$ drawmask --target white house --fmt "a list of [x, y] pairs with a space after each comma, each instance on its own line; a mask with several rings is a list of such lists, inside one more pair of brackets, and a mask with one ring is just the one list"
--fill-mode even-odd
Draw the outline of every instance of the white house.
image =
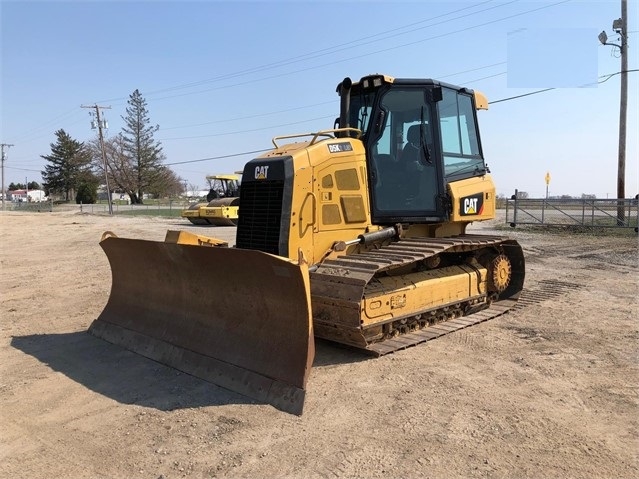
[[206, 198], [209, 192], [208, 188], [207, 190], [189, 190], [185, 192], [187, 198]]
[[11, 190], [7, 192], [8, 199], [14, 202], [42, 202], [48, 200], [44, 191], [42, 190]]
[[29, 190], [27, 194], [28, 194], [28, 201], [31, 202], [41, 202], [49, 200], [46, 196], [45, 192], [42, 190]]

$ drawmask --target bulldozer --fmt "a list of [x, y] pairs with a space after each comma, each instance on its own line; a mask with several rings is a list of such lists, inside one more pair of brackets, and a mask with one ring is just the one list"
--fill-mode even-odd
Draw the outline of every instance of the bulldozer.
[[236, 226], [238, 217], [239, 205], [240, 178], [237, 172], [236, 174], [225, 174], [209, 175], [205, 177], [209, 183], [210, 188], [207, 197], [207, 202], [194, 203], [181, 212], [181, 217], [185, 218], [195, 225]]
[[[375, 73], [354, 82], [346, 77], [338, 86], [340, 113], [332, 129], [273, 138], [273, 148], [246, 164], [242, 174], [241, 207], [234, 244], [182, 231], [168, 231], [164, 242], [119, 237], [109, 232], [100, 243], [112, 269], [112, 288], [106, 307], [90, 327], [91, 334], [173, 367], [289, 413], [302, 415], [307, 383], [315, 356], [315, 338], [322, 338], [374, 356], [382, 356], [502, 315], [515, 305], [524, 285], [525, 263], [521, 245], [507, 237], [467, 234], [468, 224], [495, 218], [495, 187], [483, 155], [476, 111], [488, 108], [487, 98], [480, 92], [430, 79], [401, 79]], [[139, 271], [147, 271], [144, 281], [139, 280]]]

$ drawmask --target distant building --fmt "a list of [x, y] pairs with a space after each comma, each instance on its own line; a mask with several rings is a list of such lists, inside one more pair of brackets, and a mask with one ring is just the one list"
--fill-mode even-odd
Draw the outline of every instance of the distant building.
[[[120, 201], [129, 204], [131, 203], [130, 196], [126, 193], [124, 193], [118, 190], [111, 191], [111, 201], [114, 202]], [[99, 201], [108, 201], [108, 196], [105, 185], [100, 185], [97, 190], [97, 197]]]
[[7, 193], [7, 199], [13, 202], [39, 202], [48, 201], [48, 198], [43, 190], [9, 190]]
[[189, 198], [206, 198], [206, 197], [209, 192], [208, 188], [207, 190], [192, 190], [186, 191], [186, 197]]

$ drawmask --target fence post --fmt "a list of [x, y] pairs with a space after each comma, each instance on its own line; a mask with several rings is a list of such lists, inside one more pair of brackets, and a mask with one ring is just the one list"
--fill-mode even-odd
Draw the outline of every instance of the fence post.
[[513, 222], [509, 224], [511, 227], [515, 227], [517, 223], [517, 207], [518, 195], [518, 191], [519, 190], [515, 189], [515, 194], [511, 197], [514, 201], [513, 210]]

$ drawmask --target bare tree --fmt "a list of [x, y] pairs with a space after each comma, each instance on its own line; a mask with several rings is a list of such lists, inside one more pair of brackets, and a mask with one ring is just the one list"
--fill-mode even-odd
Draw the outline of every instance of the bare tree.
[[147, 188], [148, 193], [157, 198], [169, 196], [178, 196], [182, 190], [182, 180], [169, 168], [165, 166], [160, 166], [154, 171], [149, 180], [149, 185]]
[[[128, 194], [133, 203], [133, 198], [139, 198], [138, 172], [131, 158], [123, 135], [119, 134], [116, 136], [108, 139], [104, 142], [109, 182], [114, 186], [115, 190]], [[146, 172], [145, 191], [155, 197], [178, 196], [182, 190], [183, 181], [169, 168], [163, 165], [159, 165]], [[89, 144], [92, 153], [93, 165], [99, 176], [104, 176], [104, 169], [97, 138]]]

